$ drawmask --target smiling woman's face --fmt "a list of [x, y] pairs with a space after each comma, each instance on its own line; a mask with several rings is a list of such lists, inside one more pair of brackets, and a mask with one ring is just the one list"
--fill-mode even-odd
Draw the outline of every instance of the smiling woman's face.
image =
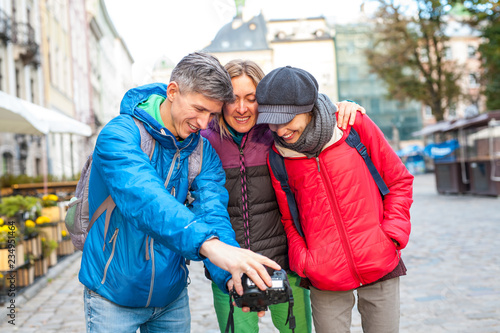
[[283, 124], [278, 125], [274, 124], [269, 124], [269, 128], [279, 136], [286, 142], [290, 144], [297, 142], [300, 137], [312, 118], [312, 112], [297, 114], [290, 122]]
[[243, 75], [231, 78], [234, 93], [236, 98], [234, 103], [226, 104], [223, 109], [224, 118], [231, 128], [240, 133], [247, 133], [256, 124], [258, 113], [258, 106], [255, 95], [256, 88], [252, 80], [247, 75], [243, 74]]

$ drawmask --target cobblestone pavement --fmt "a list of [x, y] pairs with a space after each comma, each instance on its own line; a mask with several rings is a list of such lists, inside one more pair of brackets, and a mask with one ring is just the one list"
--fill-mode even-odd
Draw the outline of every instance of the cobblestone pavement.
[[[436, 194], [433, 174], [415, 176], [414, 203], [412, 207], [412, 233], [409, 245], [403, 252], [403, 258], [408, 269], [408, 275], [401, 278], [401, 333], [465, 332], [469, 333], [500, 332], [500, 199], [487, 197], [443, 195]], [[7, 323], [6, 304], [0, 311], [0, 332], [85, 332], [83, 309], [82, 287], [77, 278], [81, 254], [75, 253], [50, 269], [44, 280], [39, 281], [16, 298], [16, 326]], [[213, 308], [209, 281], [204, 278], [202, 264], [191, 263], [191, 284], [189, 289], [192, 318], [192, 332], [209, 333], [219, 332]], [[278, 332], [273, 327], [268, 313], [262, 320], [260, 333]], [[352, 332], [362, 332], [359, 315], [354, 310]]]

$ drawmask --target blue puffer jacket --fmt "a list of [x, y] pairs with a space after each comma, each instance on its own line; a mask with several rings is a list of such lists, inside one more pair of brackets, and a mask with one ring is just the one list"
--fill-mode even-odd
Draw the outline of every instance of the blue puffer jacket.
[[[192, 183], [192, 194], [195, 200], [188, 210], [184, 204], [188, 189], [188, 157], [197, 145], [199, 134], [192, 134], [182, 142], [178, 142], [172, 134], [165, 128], [166, 135], [160, 133], [161, 125], [136, 106], [153, 94], [165, 96], [167, 86], [163, 84], [152, 84], [129, 90], [122, 100], [120, 114], [104, 127], [98, 137], [93, 155], [93, 162], [89, 183], [89, 208], [90, 217], [109, 194], [116, 203], [106, 237], [104, 250], [104, 213], [95, 223], [88, 234], [84, 248], [79, 279], [85, 286], [119, 305], [134, 307], [163, 307], [175, 300], [187, 284], [188, 272], [184, 259], [203, 260], [220, 289], [227, 291], [226, 284], [230, 277], [229, 273], [217, 267], [199, 253], [200, 247], [206, 240], [215, 237], [228, 244], [238, 246], [227, 213], [228, 194], [224, 186], [225, 174], [218, 156], [208, 141], [204, 139], [202, 170]], [[132, 117], [138, 118], [156, 141], [156, 146], [151, 160], [140, 148], [140, 132]]]

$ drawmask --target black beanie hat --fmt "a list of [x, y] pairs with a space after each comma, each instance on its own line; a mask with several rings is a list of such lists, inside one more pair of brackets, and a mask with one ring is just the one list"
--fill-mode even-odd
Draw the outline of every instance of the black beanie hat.
[[302, 69], [287, 66], [275, 69], [266, 75], [259, 83], [256, 89], [256, 96], [259, 114], [257, 124], [265, 123], [270, 124], [282, 124], [290, 122], [297, 114], [311, 112], [318, 97], [318, 84], [315, 78], [309, 73]]

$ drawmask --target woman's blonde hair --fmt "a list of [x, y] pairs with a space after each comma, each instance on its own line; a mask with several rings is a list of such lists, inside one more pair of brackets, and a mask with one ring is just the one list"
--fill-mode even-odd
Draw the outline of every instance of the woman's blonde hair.
[[[248, 60], [235, 59], [227, 63], [224, 67], [230, 75], [231, 79], [237, 77], [244, 75], [249, 76], [256, 88], [260, 81], [265, 75], [263, 71], [254, 61]], [[223, 111], [214, 119], [215, 123], [220, 128], [221, 137], [230, 137], [231, 134], [223, 118]]]

